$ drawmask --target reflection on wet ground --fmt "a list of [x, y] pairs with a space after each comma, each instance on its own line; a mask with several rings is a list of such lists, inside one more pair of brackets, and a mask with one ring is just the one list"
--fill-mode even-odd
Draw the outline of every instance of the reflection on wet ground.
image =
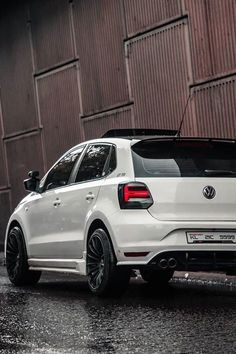
[[18, 289], [9, 284], [2, 267], [0, 274], [0, 353], [97, 353], [186, 353], [236, 353], [236, 327], [235, 323], [236, 309], [236, 288], [229, 285], [225, 286], [212, 282], [193, 281], [176, 279], [165, 289], [154, 291], [140, 280], [132, 280], [129, 289], [121, 299], [99, 299], [90, 294], [87, 288], [85, 280], [65, 275], [44, 275], [41, 282], [34, 288], [22, 288]]

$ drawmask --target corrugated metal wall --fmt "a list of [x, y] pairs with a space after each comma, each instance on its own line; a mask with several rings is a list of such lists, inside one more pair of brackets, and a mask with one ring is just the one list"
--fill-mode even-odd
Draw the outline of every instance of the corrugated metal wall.
[[135, 123], [136, 127], [155, 127], [157, 123], [163, 128], [174, 129], [176, 125], [181, 119], [188, 95], [188, 89], [186, 83], [188, 80], [188, 70], [185, 43], [185, 32], [186, 20], [180, 20], [171, 24], [149, 32], [148, 33], [134, 38], [127, 42], [127, 65], [129, 70], [131, 99], [135, 102], [134, 107]]
[[14, 9], [14, 13], [10, 8], [5, 14], [0, 10], [0, 77], [1, 99], [4, 133], [4, 137], [31, 129], [36, 128], [37, 124], [36, 112], [34, 96], [33, 81], [33, 68], [28, 30], [27, 6], [18, 4]]
[[0, 191], [0, 211], [1, 209], [0, 218], [0, 234], [1, 236], [0, 241], [0, 245], [3, 246], [4, 237], [3, 239], [3, 237], [5, 233], [5, 230], [6, 224], [8, 220], [11, 209], [10, 202], [10, 192], [8, 191]]
[[188, 18], [190, 34], [191, 56], [193, 64], [194, 81], [208, 78], [217, 75], [221, 75], [228, 72], [235, 71], [236, 67], [236, 4], [235, 0], [184, 0], [185, 10], [188, 14]]
[[76, 64], [70, 64], [70, 65], [48, 73], [38, 77], [36, 81], [37, 87], [37, 93], [39, 112], [40, 124], [42, 131], [44, 144], [43, 144], [45, 160], [45, 166], [47, 170], [65, 151], [67, 149], [82, 140], [82, 132], [80, 116], [80, 108], [78, 82], [78, 68]]
[[130, 107], [126, 107], [109, 111], [105, 113], [94, 115], [88, 118], [84, 118], [83, 121], [85, 135], [85, 139], [90, 139], [94, 138], [94, 135], [98, 136], [102, 136], [105, 132], [111, 129], [117, 128], [130, 128], [134, 127], [134, 123], [133, 116], [132, 107], [128, 106]]
[[127, 36], [132, 36], [136, 33], [141, 32], [152, 26], [155, 26], [159, 23], [177, 16], [180, 16], [182, 11], [181, 6], [181, 0], [124, 0], [123, 2], [125, 19], [127, 32]]
[[67, 0], [49, 0], [45, 1], [39, 0], [30, 1], [30, 18], [35, 66], [36, 72], [65, 62], [75, 57], [72, 32], [70, 8]]
[[116, 0], [101, 0], [97, 1], [91, 0], [74, 0], [73, 12], [76, 46], [80, 64], [81, 74], [82, 109], [83, 115], [87, 115], [116, 104], [121, 104], [128, 100], [128, 87], [125, 70], [124, 53], [122, 20], [121, 15], [120, 2]]
[[[2, 121], [3, 123], [2, 116], [1, 99], [1, 95], [0, 98], [0, 138], [1, 136], [0, 143], [0, 183], [0, 189], [6, 189], [8, 185], [8, 178], [6, 161], [5, 150], [2, 138], [3, 136], [3, 130]], [[1, 90], [0, 92], [1, 94]]]
[[197, 129], [198, 134], [202, 136], [216, 136], [224, 138], [236, 138], [236, 126], [235, 122], [236, 118], [236, 75], [228, 78], [219, 80], [202, 85], [194, 87], [193, 92], [195, 99], [195, 106]]
[[10, 211], [25, 193], [21, 184], [28, 170], [38, 168], [42, 174], [66, 149], [84, 139], [98, 137], [110, 128], [141, 127], [178, 128], [186, 103], [189, 97], [183, 128], [184, 134], [236, 138], [236, 86], [236, 0], [230, 0], [31, 0], [13, 1], [0, 3], [0, 134], [2, 138], [0, 144], [0, 245], [3, 239], [3, 232]]
[[41, 137], [40, 133], [35, 132], [33, 133], [25, 134], [24, 136], [12, 138], [6, 141], [7, 158], [9, 169], [9, 176], [11, 191], [11, 196], [12, 206], [16, 206], [17, 203], [20, 199], [25, 193], [22, 181], [27, 177], [27, 171], [33, 170], [37, 170], [43, 171], [43, 157], [42, 152]]

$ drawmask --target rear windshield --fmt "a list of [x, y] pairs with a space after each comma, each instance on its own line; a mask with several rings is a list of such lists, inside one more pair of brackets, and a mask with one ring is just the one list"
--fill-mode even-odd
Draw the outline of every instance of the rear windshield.
[[144, 141], [137, 143], [132, 147], [132, 151], [135, 175], [137, 177], [236, 177], [236, 147], [234, 142], [210, 141], [195, 141], [182, 140], [178, 141]]

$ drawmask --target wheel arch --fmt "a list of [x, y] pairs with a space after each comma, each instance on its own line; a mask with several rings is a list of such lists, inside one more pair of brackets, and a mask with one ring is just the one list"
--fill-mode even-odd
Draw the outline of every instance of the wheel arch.
[[8, 235], [10, 231], [10, 230], [15, 227], [19, 227], [22, 231], [22, 228], [20, 224], [17, 220], [12, 220], [8, 228]]
[[5, 257], [6, 255], [6, 250], [7, 240], [10, 232], [14, 227], [18, 227], [21, 231], [24, 239], [24, 243], [27, 251], [27, 249], [26, 242], [24, 232], [22, 227], [19, 221], [15, 219], [14, 219], [10, 221], [7, 227], [5, 241], [4, 249], [5, 251]]
[[96, 220], [93, 220], [88, 229], [88, 231], [86, 237], [86, 249], [87, 251], [87, 246], [89, 237], [90, 237], [95, 230], [100, 228], [104, 230], [107, 234], [111, 243], [111, 245], [115, 258], [116, 256], [116, 261], [117, 259], [114, 244], [110, 233], [108, 228], [102, 220], [98, 218], [94, 219]]

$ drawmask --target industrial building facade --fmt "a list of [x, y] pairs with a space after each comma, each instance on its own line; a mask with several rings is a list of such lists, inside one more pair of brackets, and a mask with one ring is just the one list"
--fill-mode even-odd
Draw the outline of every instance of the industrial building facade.
[[39, 170], [42, 175], [65, 150], [85, 139], [98, 137], [111, 128], [178, 128], [188, 101], [183, 127], [183, 134], [216, 137], [236, 138], [236, 0], [230, 0], [19, 0], [1, 2], [0, 9], [0, 210], [0, 246], [3, 242], [6, 222], [11, 211], [25, 194], [22, 182], [30, 169]]

